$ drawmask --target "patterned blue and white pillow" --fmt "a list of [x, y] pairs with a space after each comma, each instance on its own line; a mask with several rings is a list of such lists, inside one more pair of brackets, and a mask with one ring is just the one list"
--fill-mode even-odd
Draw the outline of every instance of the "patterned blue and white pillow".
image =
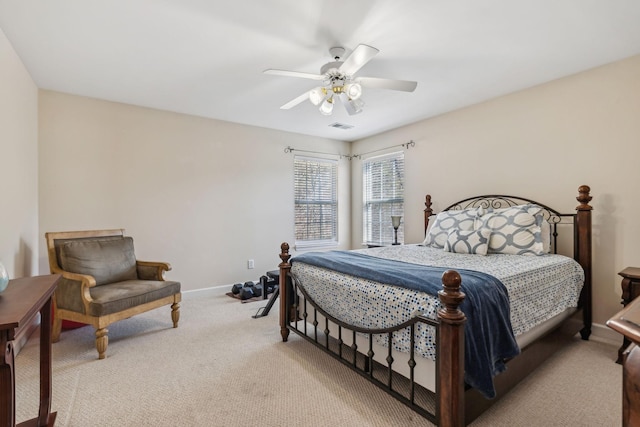
[[449, 231], [453, 229], [464, 230], [473, 230], [476, 219], [484, 213], [484, 207], [475, 208], [460, 210], [451, 210], [438, 213], [433, 223], [430, 227], [424, 240], [422, 245], [442, 249], [447, 241]]
[[491, 230], [487, 228], [481, 228], [477, 230], [464, 230], [454, 229], [450, 230], [447, 240], [444, 246], [444, 251], [454, 253], [467, 254], [486, 255], [488, 250], [489, 241], [491, 234]]
[[545, 253], [543, 243], [541, 225], [544, 220], [541, 207], [531, 204], [526, 204], [500, 209], [490, 210], [476, 221], [474, 228], [488, 228], [492, 231], [489, 243], [488, 253], [495, 253], [525, 255], [540, 255]]

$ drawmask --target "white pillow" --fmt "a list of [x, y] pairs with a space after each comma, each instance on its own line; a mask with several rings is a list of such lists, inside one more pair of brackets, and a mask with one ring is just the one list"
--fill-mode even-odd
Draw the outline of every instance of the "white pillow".
[[528, 204], [499, 209], [491, 210], [476, 221], [474, 228], [478, 229], [484, 227], [491, 229], [488, 252], [493, 253], [524, 255], [540, 255], [544, 253], [541, 225], [544, 219], [541, 213], [542, 208], [532, 204]]
[[423, 242], [423, 245], [441, 249], [443, 248], [447, 239], [449, 231], [453, 229], [466, 230], [473, 230], [476, 219], [485, 212], [483, 207], [475, 208], [460, 210], [451, 210], [438, 213]]
[[551, 224], [546, 220], [541, 221], [541, 235], [544, 253], [551, 253]]
[[491, 234], [491, 230], [487, 228], [481, 228], [477, 230], [464, 230], [454, 229], [450, 230], [447, 240], [444, 246], [444, 251], [465, 254], [487, 255], [489, 241]]

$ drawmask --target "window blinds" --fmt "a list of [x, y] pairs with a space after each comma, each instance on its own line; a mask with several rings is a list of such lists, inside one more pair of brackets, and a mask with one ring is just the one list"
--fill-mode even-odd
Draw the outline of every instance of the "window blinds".
[[299, 156], [294, 156], [294, 186], [295, 208], [295, 233], [296, 245], [305, 244], [337, 244], [337, 223], [338, 219], [337, 204], [337, 160], [315, 158]]
[[[392, 215], [403, 215], [404, 205], [404, 181], [405, 177], [404, 164], [404, 152], [395, 152], [389, 154], [373, 157], [363, 161], [363, 239], [365, 244], [380, 245], [391, 244], [394, 240], [394, 231], [391, 220]], [[404, 242], [404, 217], [398, 230], [398, 242]]]

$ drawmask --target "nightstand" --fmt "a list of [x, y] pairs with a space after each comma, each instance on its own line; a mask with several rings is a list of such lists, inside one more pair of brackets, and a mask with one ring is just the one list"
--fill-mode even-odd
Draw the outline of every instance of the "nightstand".
[[636, 426], [640, 425], [640, 347], [637, 346], [640, 344], [640, 299], [637, 299], [607, 321], [607, 326], [622, 334], [630, 345], [623, 353], [622, 363], [623, 367], [622, 390], [622, 426]]
[[[625, 307], [638, 296], [640, 295], [640, 268], [634, 267], [628, 267], [617, 274], [623, 277], [621, 285], [622, 290], [621, 303]], [[616, 363], [622, 363], [624, 352], [630, 344], [630, 340], [625, 336], [623, 339], [623, 343], [618, 352], [618, 356]]]

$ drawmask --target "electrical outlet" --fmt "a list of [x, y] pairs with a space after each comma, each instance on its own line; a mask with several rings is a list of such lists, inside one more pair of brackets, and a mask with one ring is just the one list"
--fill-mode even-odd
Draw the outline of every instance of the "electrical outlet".
[[247, 262], [247, 268], [249, 269], [253, 269], [254, 267], [254, 261], [253, 259], [249, 259]]

